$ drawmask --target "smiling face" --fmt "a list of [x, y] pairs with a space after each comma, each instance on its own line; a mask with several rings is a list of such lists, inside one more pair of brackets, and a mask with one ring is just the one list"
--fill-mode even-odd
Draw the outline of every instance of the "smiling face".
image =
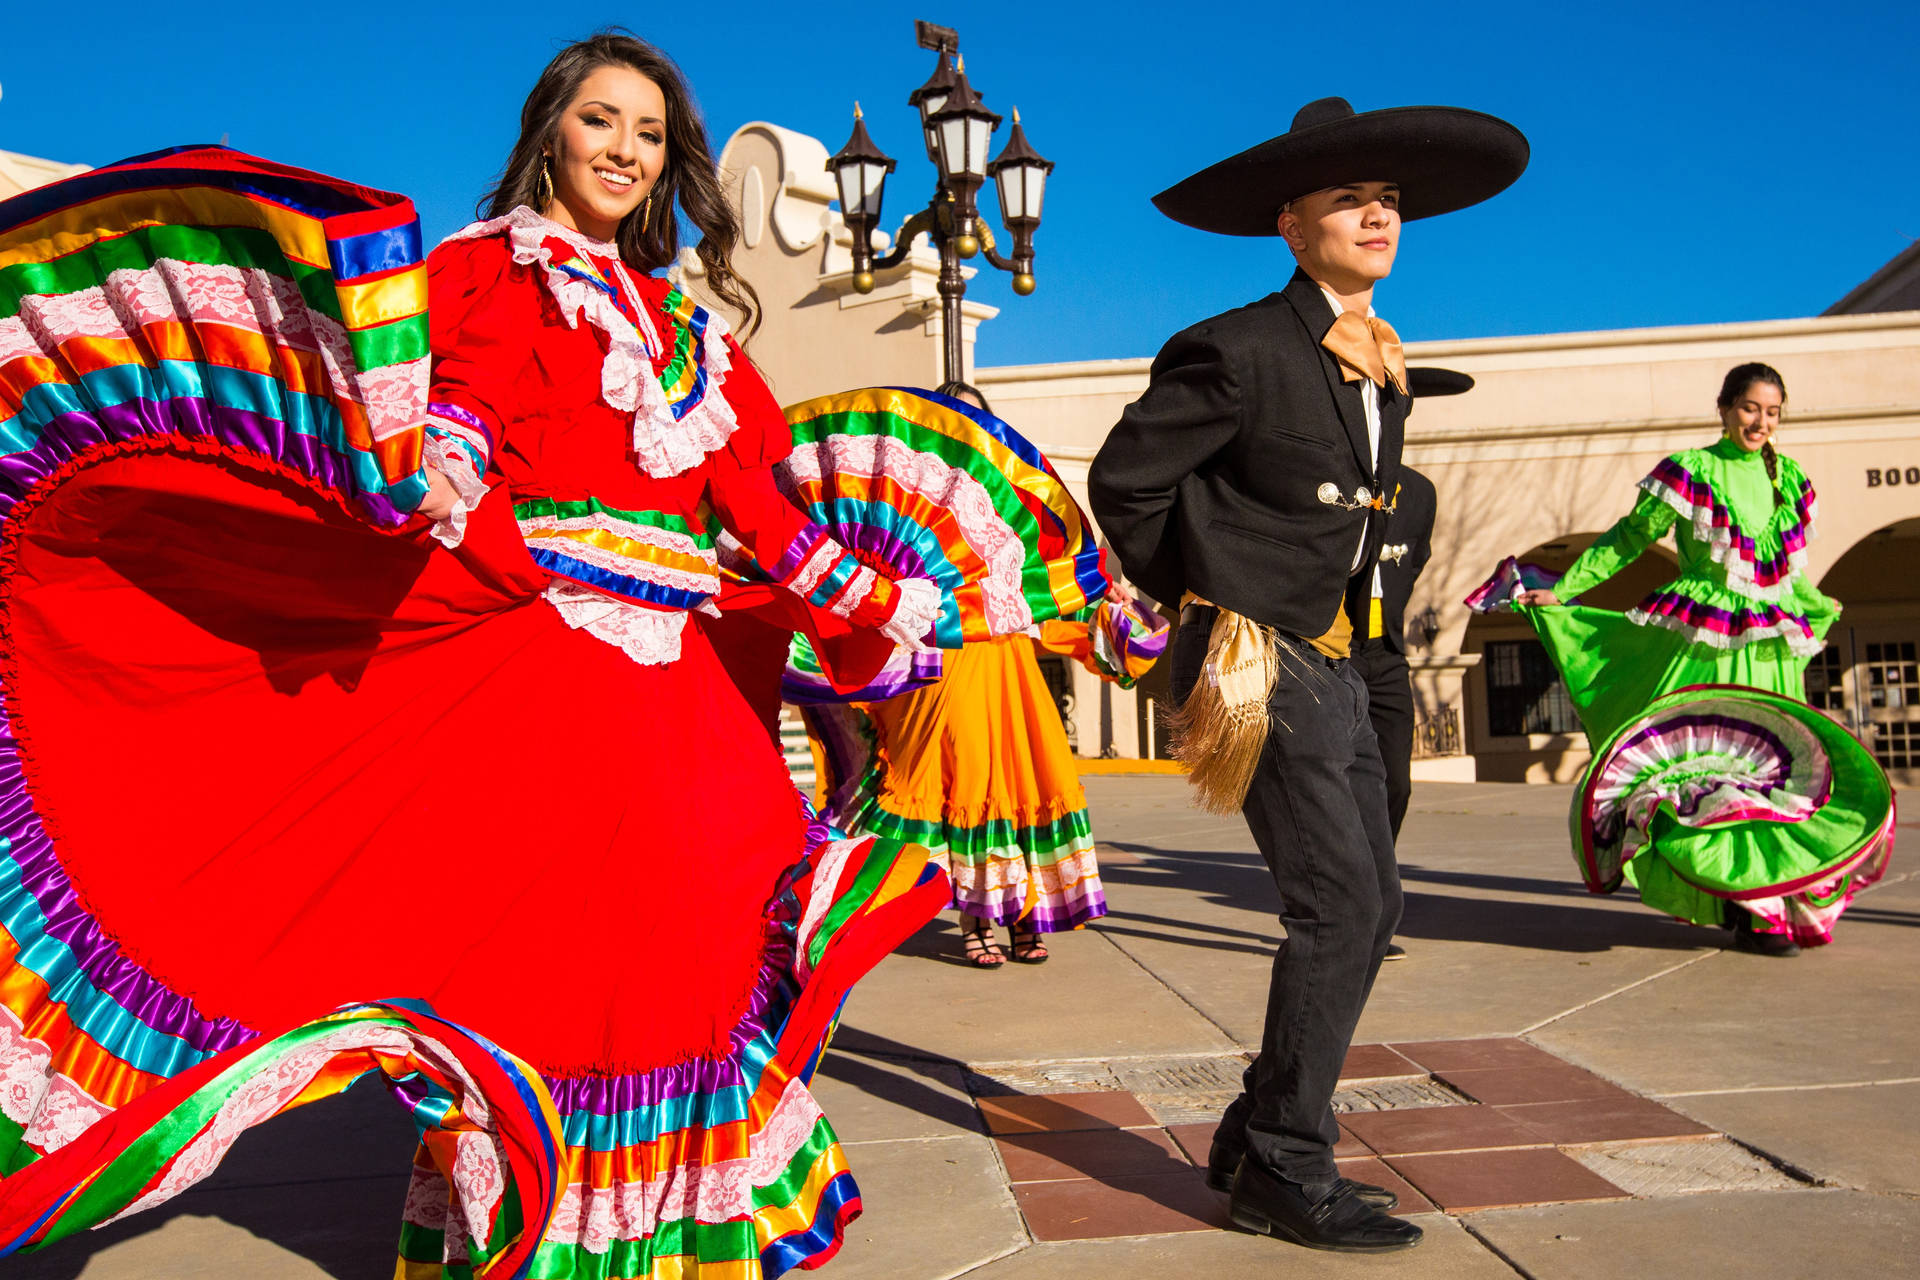
[[1779, 423], [1784, 401], [1782, 390], [1770, 382], [1755, 379], [1725, 407], [1720, 410], [1724, 434], [1746, 452], [1751, 453], [1760, 450], [1772, 437]]
[[1363, 182], [1327, 188], [1293, 200], [1278, 214], [1278, 229], [1309, 276], [1341, 293], [1359, 293], [1391, 274], [1401, 225], [1398, 185], [1390, 182]]
[[665, 97], [655, 81], [623, 65], [602, 65], [588, 74], [568, 105], [547, 151], [555, 198], [544, 214], [597, 240], [613, 241], [621, 221], [640, 207], [667, 164]]

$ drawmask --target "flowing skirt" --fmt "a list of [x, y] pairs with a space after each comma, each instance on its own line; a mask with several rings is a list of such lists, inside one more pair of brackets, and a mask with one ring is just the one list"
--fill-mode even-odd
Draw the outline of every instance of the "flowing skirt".
[[[1564, 682], [1595, 754], [1574, 794], [1570, 816], [1574, 853], [1588, 889], [1603, 894], [1630, 882], [1649, 906], [1682, 920], [1717, 927], [1744, 910], [1760, 931], [1788, 934], [1803, 947], [1831, 942], [1834, 925], [1858, 892], [1881, 878], [1890, 859], [1895, 825], [1893, 791], [1884, 771], [1858, 741], [1804, 701], [1805, 636], [1770, 635], [1737, 644], [1661, 624], [1644, 605], [1628, 614], [1586, 606], [1512, 606], [1530, 622]], [[1509, 559], [1467, 602], [1485, 612], [1548, 578]]]
[[[923, 850], [896, 842], [832, 840], [790, 785], [781, 758], [693, 627], [675, 664], [646, 668], [559, 618], [498, 494], [475, 513], [461, 550], [370, 530], [313, 478], [220, 440], [158, 436], [81, 447], [9, 506], [0, 551], [5, 736], [0, 738], [0, 1114], [0, 1247], [34, 1245], [176, 1192], [210, 1170], [223, 1145], [194, 1143], [201, 1118], [226, 1134], [380, 1071], [429, 1132], [405, 1207], [401, 1275], [461, 1277], [528, 1250], [529, 1276], [771, 1275], [830, 1256], [860, 1202], [843, 1154], [805, 1085], [850, 983], [941, 907], [947, 889]], [[91, 1200], [62, 1199], [104, 1168]]]
[[1015, 636], [970, 644], [946, 657], [942, 682], [849, 713], [830, 707], [809, 707], [806, 712], [832, 783], [828, 809], [845, 831], [926, 846], [951, 875], [953, 907], [1002, 925], [1021, 924], [1041, 933], [1073, 929], [1106, 913], [1085, 795], [1061, 720], [1028, 637]]

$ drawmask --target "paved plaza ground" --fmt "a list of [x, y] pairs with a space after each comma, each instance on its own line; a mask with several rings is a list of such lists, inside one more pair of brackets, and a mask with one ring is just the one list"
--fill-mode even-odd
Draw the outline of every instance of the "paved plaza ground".
[[[1088, 778], [1112, 914], [1054, 943], [1051, 963], [978, 974], [958, 965], [951, 919], [927, 928], [856, 990], [815, 1089], [846, 1142], [867, 1206], [826, 1280], [1066, 1280], [1127, 1275], [1454, 1278], [1682, 1277], [1686, 1280], [1915, 1275], [1920, 1258], [1920, 847], [1896, 852], [1893, 873], [1842, 922], [1838, 945], [1787, 962], [1722, 951], [1722, 934], [1661, 920], [1625, 894], [1599, 899], [1581, 890], [1566, 849], [1566, 787], [1419, 784], [1401, 842], [1409, 961], [1385, 966], [1342, 1082], [1343, 1167], [1397, 1187], [1427, 1236], [1414, 1252], [1363, 1258], [1315, 1253], [1224, 1229], [1224, 1201], [1200, 1182], [1209, 1125], [1258, 1035], [1276, 924], [1272, 886], [1242, 824], [1193, 811], [1177, 776]], [[386, 1277], [412, 1139], [409, 1123], [370, 1087], [250, 1133], [215, 1180], [161, 1209], [0, 1267], [7, 1280]]]

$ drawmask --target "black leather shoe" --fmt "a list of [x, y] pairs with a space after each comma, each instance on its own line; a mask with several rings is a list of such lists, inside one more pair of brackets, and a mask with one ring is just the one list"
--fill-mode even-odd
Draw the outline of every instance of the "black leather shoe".
[[1752, 914], [1729, 903], [1729, 913], [1736, 917], [1731, 923], [1735, 949], [1752, 954], [1784, 958], [1798, 956], [1802, 950], [1788, 933], [1762, 933], [1755, 929]]
[[1386, 1252], [1406, 1249], [1418, 1245], [1424, 1234], [1418, 1225], [1390, 1216], [1362, 1200], [1345, 1179], [1305, 1185], [1286, 1182], [1253, 1161], [1244, 1157], [1233, 1180], [1229, 1209], [1233, 1223], [1245, 1230], [1282, 1239], [1310, 1248], [1343, 1252]]
[[1408, 954], [1405, 949], [1397, 944], [1391, 943], [1386, 947], [1383, 957], [1383, 961], [1396, 961], [1406, 959]]
[[[1229, 1162], [1216, 1142], [1211, 1152], [1205, 1180], [1211, 1189], [1224, 1193], [1231, 1193], [1235, 1171], [1241, 1158], [1240, 1153], [1234, 1153]], [[1356, 1197], [1366, 1203], [1384, 1211], [1396, 1208], [1400, 1200], [1396, 1193], [1383, 1187], [1342, 1177], [1338, 1181], [1351, 1189]]]

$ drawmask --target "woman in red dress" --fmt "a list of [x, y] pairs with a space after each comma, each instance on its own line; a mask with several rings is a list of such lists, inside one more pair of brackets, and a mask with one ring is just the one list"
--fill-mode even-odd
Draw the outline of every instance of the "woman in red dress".
[[[538, 80], [489, 214], [430, 255], [431, 363], [421, 464], [419, 516], [397, 536], [372, 530], [315, 477], [211, 437], [83, 448], [11, 515], [5, 588], [6, 709], [38, 826], [1, 873], [0, 1084], [1, 1167], [0, 1250], [39, 1243], [50, 1209], [70, 1210], [80, 1149], [127, 1146], [143, 1097], [228, 1071], [272, 1037], [353, 1002], [405, 997], [532, 1066], [551, 1101], [553, 1186], [545, 1208], [501, 1209], [506, 1099], [387, 1048], [364, 1050], [428, 1130], [404, 1212], [402, 1276], [476, 1275], [508, 1256], [531, 1277], [768, 1276], [830, 1257], [860, 1204], [842, 1150], [805, 1085], [850, 983], [944, 904], [946, 886], [914, 846], [828, 839], [688, 613], [712, 611], [720, 521], [826, 622], [918, 645], [943, 605], [930, 581], [894, 581], [861, 564], [779, 495], [768, 471], [791, 447], [779, 409], [722, 321], [652, 273], [676, 260], [680, 213], [696, 227], [711, 289], [750, 317], [754, 299], [726, 267], [737, 230], [687, 87], [672, 62], [639, 40], [605, 34], [563, 50]], [[212, 1140], [125, 1193], [145, 1206], [188, 1185], [225, 1147]], [[272, 1112], [226, 1101], [205, 1133], [219, 1137]], [[286, 1106], [342, 1088], [302, 1075]], [[433, 1141], [463, 1115], [460, 1142]]]

